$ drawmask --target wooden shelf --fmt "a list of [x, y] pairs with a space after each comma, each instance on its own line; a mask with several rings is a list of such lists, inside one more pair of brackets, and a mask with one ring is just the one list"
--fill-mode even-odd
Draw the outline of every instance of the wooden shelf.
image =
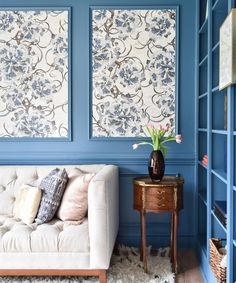
[[207, 132], [207, 129], [205, 128], [198, 128], [198, 131], [201, 132]]
[[202, 25], [199, 30], [199, 33], [204, 33], [207, 29], [208, 19], [206, 19], [202, 24]]
[[[221, 0], [216, 0], [213, 6], [212, 7], [212, 11], [214, 11], [219, 4], [220, 1], [223, 1]], [[224, 1], [226, 0], [223, 0]]]
[[218, 130], [212, 129], [212, 133], [216, 134], [227, 135], [227, 131], [225, 130]]
[[201, 99], [207, 96], [208, 94], [208, 92], [206, 92], [202, 94], [197, 98]]
[[207, 54], [201, 61], [199, 64], [199, 68], [200, 67], [206, 62], [207, 62], [208, 56]]
[[203, 168], [207, 169], [207, 165], [206, 167], [201, 161], [198, 161], [198, 164], [202, 166]]
[[218, 223], [221, 227], [225, 233], [227, 233], [227, 229], [221, 222], [215, 214], [213, 210], [211, 210], [211, 212], [213, 216]]
[[212, 169], [211, 172], [223, 182], [226, 184], [227, 184], [227, 174], [221, 169]]
[[219, 48], [219, 42], [217, 42], [212, 49], [212, 53], [213, 52], [218, 48]]
[[217, 86], [213, 88], [212, 91], [213, 93], [218, 91], [219, 90], [219, 86]]
[[206, 201], [207, 198], [206, 193], [202, 191], [199, 191], [198, 194], [199, 197], [206, 206], [207, 206], [207, 199]]
[[220, 11], [224, 6], [226, 2], [227, 4], [227, 1], [225, 0], [216, 0], [213, 6], [212, 5], [212, 10], [213, 12], [218, 11]]

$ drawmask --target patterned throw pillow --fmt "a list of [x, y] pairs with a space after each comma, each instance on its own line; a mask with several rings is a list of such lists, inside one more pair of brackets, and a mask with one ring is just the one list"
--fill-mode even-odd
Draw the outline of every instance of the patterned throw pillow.
[[95, 174], [90, 173], [86, 173], [82, 171], [75, 167], [69, 174], [69, 180], [59, 208], [57, 213], [57, 217], [63, 221], [67, 221], [74, 222], [74, 224], [79, 224], [83, 222], [87, 213], [88, 207], [88, 187], [91, 180]]
[[49, 222], [54, 216], [60, 204], [61, 199], [63, 194], [68, 180], [68, 176], [65, 169], [61, 170], [57, 168], [53, 170], [41, 181], [39, 187], [43, 192], [42, 198], [38, 212], [37, 217], [35, 220], [37, 224], [42, 224], [46, 222]]

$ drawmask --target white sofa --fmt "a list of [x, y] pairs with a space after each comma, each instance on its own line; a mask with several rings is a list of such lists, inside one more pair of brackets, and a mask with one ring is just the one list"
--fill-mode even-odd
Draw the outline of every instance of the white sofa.
[[[0, 276], [47, 275], [54, 276], [80, 276], [84, 275], [99, 276], [100, 283], [106, 282], [106, 271], [109, 267], [110, 260], [118, 230], [119, 219], [118, 218], [118, 202], [119, 198], [118, 189], [118, 167], [111, 165], [78, 165], [26, 166], [0, 166]], [[62, 221], [55, 219], [48, 223], [40, 225], [33, 224], [28, 226], [18, 220], [14, 219], [12, 215], [16, 193], [22, 184], [39, 185], [41, 179], [47, 175], [50, 171], [55, 168], [65, 168], [68, 174], [72, 168], [76, 167], [86, 172], [92, 173], [97, 173], [88, 186], [88, 218], [80, 225], [68, 225]]]

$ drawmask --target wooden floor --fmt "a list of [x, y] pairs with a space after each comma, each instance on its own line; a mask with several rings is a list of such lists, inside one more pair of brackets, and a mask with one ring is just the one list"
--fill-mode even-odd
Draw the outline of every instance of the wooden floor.
[[194, 252], [190, 250], [185, 250], [187, 251], [179, 251], [178, 256], [178, 274], [176, 278], [176, 283], [204, 283], [204, 281], [199, 268], [199, 265], [195, 256]]

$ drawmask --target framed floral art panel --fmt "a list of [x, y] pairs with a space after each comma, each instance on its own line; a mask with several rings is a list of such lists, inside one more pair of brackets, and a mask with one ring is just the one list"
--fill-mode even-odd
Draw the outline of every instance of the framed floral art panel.
[[177, 109], [178, 91], [178, 6], [170, 7], [153, 7], [149, 8], [141, 7], [107, 7], [92, 7], [91, 12], [91, 93], [90, 138], [130, 138], [146, 136], [146, 125], [150, 123], [157, 126], [169, 126], [174, 133], [178, 131]]
[[70, 84], [69, 80], [70, 74], [69, 64], [70, 58], [69, 34], [70, 26], [70, 8], [39, 8], [9, 8], [1, 9], [0, 14], [0, 106], [0, 138], [51, 138], [70, 139], [70, 104]]
[[222, 90], [227, 87], [231, 85], [236, 83], [236, 55], [235, 57], [236, 49], [236, 10], [234, 7], [224, 21], [220, 28], [220, 39], [219, 62], [219, 90]]

